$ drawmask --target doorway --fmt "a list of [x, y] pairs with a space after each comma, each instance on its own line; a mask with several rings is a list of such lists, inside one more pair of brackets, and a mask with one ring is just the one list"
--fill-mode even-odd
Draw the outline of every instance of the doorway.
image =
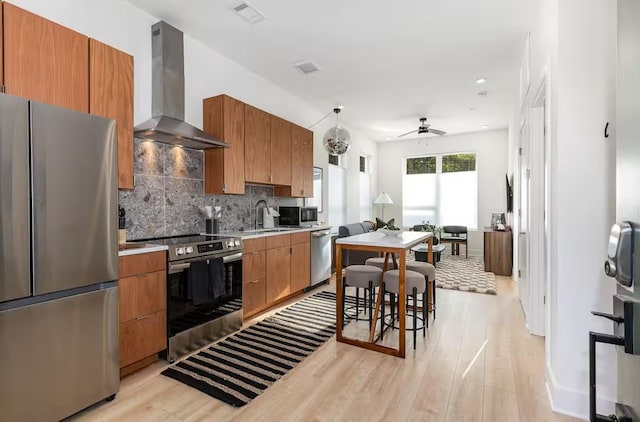
[[520, 133], [519, 162], [519, 175], [520, 187], [519, 210], [518, 256], [519, 292], [529, 331], [535, 335], [544, 336], [546, 331], [545, 323], [546, 317], [546, 290], [548, 274], [549, 230], [548, 218], [549, 166], [549, 149], [546, 125], [546, 83], [543, 81], [531, 106], [527, 108]]

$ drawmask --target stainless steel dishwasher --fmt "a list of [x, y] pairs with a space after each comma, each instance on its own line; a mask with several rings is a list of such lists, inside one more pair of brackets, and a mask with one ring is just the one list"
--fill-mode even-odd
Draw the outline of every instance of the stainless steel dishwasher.
[[331, 275], [331, 233], [329, 229], [311, 231], [311, 287], [330, 279]]

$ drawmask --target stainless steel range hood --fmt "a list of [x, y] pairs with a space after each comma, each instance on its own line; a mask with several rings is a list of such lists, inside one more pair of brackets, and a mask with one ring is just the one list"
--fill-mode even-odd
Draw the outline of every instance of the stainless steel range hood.
[[227, 143], [208, 134], [184, 121], [184, 62], [183, 33], [165, 22], [161, 21], [152, 26], [152, 113], [153, 117], [134, 128], [134, 137], [195, 149], [205, 149], [223, 147], [228, 147]]

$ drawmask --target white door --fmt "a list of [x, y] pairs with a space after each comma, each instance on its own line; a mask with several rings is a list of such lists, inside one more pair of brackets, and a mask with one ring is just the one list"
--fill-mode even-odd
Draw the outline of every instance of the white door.
[[528, 276], [530, 231], [529, 222], [530, 169], [529, 164], [530, 124], [528, 118], [521, 127], [520, 136], [519, 159], [519, 180], [520, 184], [518, 206], [519, 231], [518, 238], [518, 284], [519, 296], [526, 316], [530, 314], [529, 303], [529, 283]]

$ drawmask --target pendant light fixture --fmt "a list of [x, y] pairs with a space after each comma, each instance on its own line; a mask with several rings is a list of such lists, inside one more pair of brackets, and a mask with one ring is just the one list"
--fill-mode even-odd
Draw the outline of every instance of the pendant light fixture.
[[339, 126], [338, 114], [339, 114], [342, 108], [334, 108], [333, 111], [336, 115], [336, 126], [328, 129], [323, 138], [323, 143], [326, 150], [332, 155], [337, 156], [346, 153], [350, 148], [351, 136], [347, 130]]

